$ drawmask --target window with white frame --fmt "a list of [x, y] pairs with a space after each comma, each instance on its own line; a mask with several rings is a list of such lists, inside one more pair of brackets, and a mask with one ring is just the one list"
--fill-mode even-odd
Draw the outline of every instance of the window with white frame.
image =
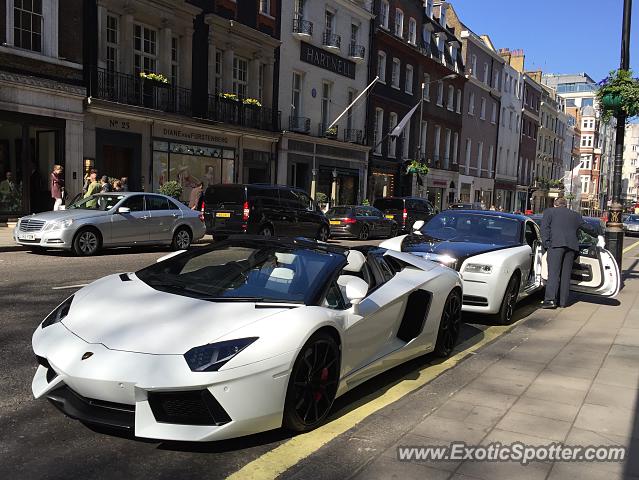
[[496, 123], [497, 110], [497, 106], [496, 102], [492, 102], [492, 108], [491, 119], [491, 123], [494, 124]]
[[487, 85], [489, 85], [489, 68], [488, 63], [484, 63], [483, 78], [483, 82]]
[[580, 158], [580, 163], [579, 168], [582, 169], [588, 170], [592, 169], [592, 155], [581, 155]]
[[426, 154], [427, 138], [427, 125], [428, 125], [426, 121], [422, 121], [421, 124], [420, 141], [421, 139], [420, 148], [420, 156], [421, 156], [420, 160], [424, 158], [425, 158]]
[[412, 66], [407, 64], [406, 69], [405, 88], [405, 92], [411, 94], [413, 93], [413, 77], [414, 71]]
[[428, 28], [426, 24], [424, 24], [422, 31], [422, 35], [423, 47], [428, 53], [430, 50], [431, 39], [432, 35], [431, 32]]
[[119, 17], [117, 16], [108, 14], [106, 18], [106, 69], [110, 72], [115, 72], [119, 71]]
[[423, 93], [423, 100], [428, 101], [430, 101], [430, 75], [426, 73], [423, 76], [423, 82], [424, 86]]
[[325, 14], [325, 31], [327, 35], [332, 35], [335, 29], [335, 18], [336, 16], [334, 11], [326, 9]]
[[405, 159], [409, 158], [410, 137], [410, 133], [411, 119], [409, 119], [403, 130], [401, 135], [402, 141], [402, 158]]
[[247, 97], [248, 81], [248, 60], [239, 56], [234, 56], [233, 61], [233, 93], [242, 99]]
[[458, 66], [457, 62], [458, 50], [454, 43], [449, 44], [449, 51], [451, 59], [451, 63], [457, 73], [458, 70]]
[[386, 63], [386, 56], [385, 52], [381, 51], [378, 51], [377, 74], [378, 77], [380, 82], [385, 83]]
[[223, 51], [216, 48], [215, 53], [215, 94], [222, 92], [222, 75], [223, 55]]
[[471, 92], [469, 99], [468, 115], [474, 115], [475, 113], [475, 93], [473, 92]]
[[382, 0], [380, 10], [380, 26], [386, 29], [388, 29], [389, 14], [389, 2], [386, 0]]
[[383, 121], [384, 113], [383, 109], [377, 108], [375, 112], [375, 129], [374, 127], [375, 137], [374, 139], [375, 143], [375, 148], [374, 153], [378, 154], [382, 154], [382, 143], [381, 141], [383, 137]]
[[434, 143], [433, 158], [436, 162], [440, 160], [440, 154], [441, 132], [441, 127], [438, 125], [436, 125], [434, 131]]
[[516, 132], [519, 133], [520, 129], [520, 116], [518, 115], [516, 115], [516, 120], [515, 124]]
[[170, 81], [172, 86], [177, 86], [179, 82], [179, 38], [175, 36], [171, 37], [171, 77]]
[[453, 137], [453, 141], [452, 160], [452, 164], [455, 165], [458, 163], [458, 158], [457, 160], [458, 154], [459, 140], [459, 136], [458, 132], [454, 132]]
[[481, 172], [482, 168], [483, 156], [483, 142], [478, 142], [478, 146], [477, 163], [477, 168], [478, 172]]
[[395, 35], [401, 38], [403, 38], [403, 28], [404, 14], [402, 10], [396, 7], [395, 12], [395, 16], [394, 31]]
[[477, 57], [474, 53], [471, 58], [471, 73], [474, 78], [478, 78], [477, 75]]
[[433, 18], [433, 0], [426, 0], [426, 5], [425, 3], [426, 10], [426, 14], [429, 18]]
[[[396, 138], [398, 137], [392, 136], [388, 136], [388, 157], [394, 158], [396, 155]], [[389, 116], [389, 127], [388, 131], [391, 132], [396, 127], [398, 118], [397, 114], [395, 112], [391, 112]]]
[[509, 130], [513, 130], [513, 124], [514, 114], [511, 110], [509, 113]]
[[501, 124], [504, 128], [506, 124], [506, 112], [505, 107], [502, 107], [501, 112]]
[[299, 118], [303, 116], [302, 93], [302, 86], [303, 82], [302, 75], [297, 72], [293, 72], [292, 83], [291, 115], [293, 117]]
[[351, 45], [359, 45], [359, 32], [360, 28], [359, 24], [352, 23], [351, 26], [351, 39], [350, 41]]
[[392, 69], [392, 74], [391, 83], [392, 87], [397, 88], [399, 88], [400, 82], [400, 73], [401, 63], [399, 59], [397, 58], [393, 58]]
[[413, 17], [409, 18], [408, 38], [408, 42], [414, 45], [416, 45], [416, 30], [417, 26], [416, 21]]
[[462, 103], [462, 90], [458, 88], [457, 93], [456, 112], [456, 113], [460, 114], [461, 113]]
[[260, 0], [260, 4], [259, 8], [261, 13], [266, 15], [270, 15], [270, 4], [271, 0]]
[[322, 84], [321, 111], [321, 121], [323, 132], [323, 134], [330, 122], [330, 114], [331, 92], [331, 88], [332, 86], [330, 82], [324, 81]]
[[[353, 110], [351, 107], [347, 112], [347, 118], [346, 129], [350, 132], [353, 128]], [[347, 95], [348, 95], [348, 105], [350, 105], [356, 97], [357, 96], [357, 92], [349, 87]]]
[[593, 145], [593, 135], [582, 135], [581, 146], [584, 147], [592, 147]]
[[13, 24], [14, 46], [27, 50], [38, 52], [43, 52], [42, 38], [43, 34], [43, 17], [42, 0], [14, 0], [13, 5]]
[[140, 72], [151, 73], [156, 73], [157, 59], [157, 32], [153, 29], [139, 24], [135, 24], [134, 29], [134, 47], [135, 73], [137, 76]]
[[485, 120], [486, 116], [486, 100], [483, 96], [481, 99], [480, 106], [480, 118], [481, 120]]
[[452, 143], [452, 132], [448, 127], [445, 131], [444, 160], [443, 164], [446, 169], [449, 167], [450, 163], [451, 145], [452, 147], [451, 141]]
[[450, 85], [449, 84], [448, 88], [447, 109], [450, 111], [454, 111], [454, 101], [455, 91], [454, 86]]
[[488, 163], [487, 167], [488, 172], [488, 176], [491, 177], [492, 176], [493, 164], [494, 146], [491, 144], [489, 148]]
[[466, 140], [465, 155], [465, 159], [466, 171], [468, 171], [468, 168], [470, 164], [472, 149], [472, 142], [470, 138], [467, 138]]
[[500, 84], [499, 79], [500, 81], [500, 75], [498, 71], [495, 71], [494, 75], [493, 88], [494, 88], [499, 91], [500, 89]]
[[440, 79], [437, 84], [437, 102], [436, 102], [439, 107], [443, 106], [444, 88], [443, 82]]
[[582, 175], [581, 177], [580, 175], [581, 191], [583, 193], [589, 193], [590, 179], [591, 178], [587, 175]]

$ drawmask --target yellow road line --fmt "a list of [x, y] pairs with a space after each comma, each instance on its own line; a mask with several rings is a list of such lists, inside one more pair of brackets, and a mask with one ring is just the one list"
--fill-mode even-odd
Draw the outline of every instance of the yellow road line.
[[626, 247], [623, 251], [623, 253], [627, 253], [628, 252], [634, 248], [638, 246], [639, 246], [639, 241], [636, 242], [628, 247]]
[[[483, 346], [510, 330], [515, 325], [489, 327], [481, 333], [472, 337], [457, 348], [458, 353], [441, 363], [427, 365], [420, 369], [416, 378], [413, 371], [396, 382], [381, 395], [371, 394], [372, 399], [368, 402], [366, 398], [361, 400], [362, 405], [335, 419], [313, 431], [295, 436], [279, 446], [259, 457], [228, 477], [228, 480], [238, 480], [243, 479], [262, 480], [273, 479], [316, 451], [333, 439], [356, 425], [369, 416], [421, 387], [456, 365], [462, 360]], [[471, 344], [478, 335], [482, 337], [478, 342]]]

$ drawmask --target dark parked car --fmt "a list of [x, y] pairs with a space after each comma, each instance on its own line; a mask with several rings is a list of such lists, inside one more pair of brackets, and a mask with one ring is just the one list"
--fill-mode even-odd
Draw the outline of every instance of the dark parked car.
[[426, 199], [418, 197], [387, 197], [374, 200], [374, 207], [383, 212], [385, 218], [395, 220], [398, 225], [398, 229], [402, 232], [410, 232], [415, 221], [422, 220], [426, 222], [432, 218], [436, 213], [435, 209], [430, 202]]
[[354, 237], [362, 240], [366, 240], [372, 237], [381, 237], [388, 238], [396, 236], [398, 231], [398, 226], [396, 221], [385, 217], [381, 211], [371, 206], [339, 206], [331, 209], [326, 213], [330, 226], [330, 233], [331, 237]]
[[448, 208], [450, 209], [469, 210], [485, 210], [481, 203], [477, 202], [469, 203], [471, 202], [467, 203], [454, 203], [450, 204]]
[[304, 237], [313, 238], [324, 241], [328, 239], [329, 227], [327, 219], [314, 201], [303, 191], [292, 187], [261, 184], [226, 184], [208, 186], [204, 196], [204, 214], [207, 232], [217, 239], [240, 233], [259, 234], [268, 237], [275, 236]]

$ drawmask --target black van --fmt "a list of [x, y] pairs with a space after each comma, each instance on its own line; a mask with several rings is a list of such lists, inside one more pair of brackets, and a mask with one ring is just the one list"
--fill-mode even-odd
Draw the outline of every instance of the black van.
[[207, 232], [217, 239], [231, 235], [244, 233], [271, 236], [305, 237], [326, 241], [329, 235], [329, 226], [328, 221], [315, 202], [303, 191], [292, 187], [261, 184], [221, 184], [209, 186], [204, 193], [204, 215]]
[[418, 197], [387, 197], [385, 198], [379, 198], [374, 201], [374, 207], [383, 212], [386, 218], [395, 220], [401, 232], [410, 232], [415, 221], [420, 220], [427, 222], [437, 213], [435, 209], [430, 202], [426, 199]]

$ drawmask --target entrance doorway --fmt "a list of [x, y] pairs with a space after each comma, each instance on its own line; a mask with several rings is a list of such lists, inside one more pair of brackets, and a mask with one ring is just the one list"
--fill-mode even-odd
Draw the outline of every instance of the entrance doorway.
[[130, 191], [141, 191], [144, 179], [141, 175], [141, 135], [101, 129], [96, 129], [96, 158], [95, 167], [98, 171], [99, 176], [106, 175], [113, 178], [118, 178], [127, 177]]

